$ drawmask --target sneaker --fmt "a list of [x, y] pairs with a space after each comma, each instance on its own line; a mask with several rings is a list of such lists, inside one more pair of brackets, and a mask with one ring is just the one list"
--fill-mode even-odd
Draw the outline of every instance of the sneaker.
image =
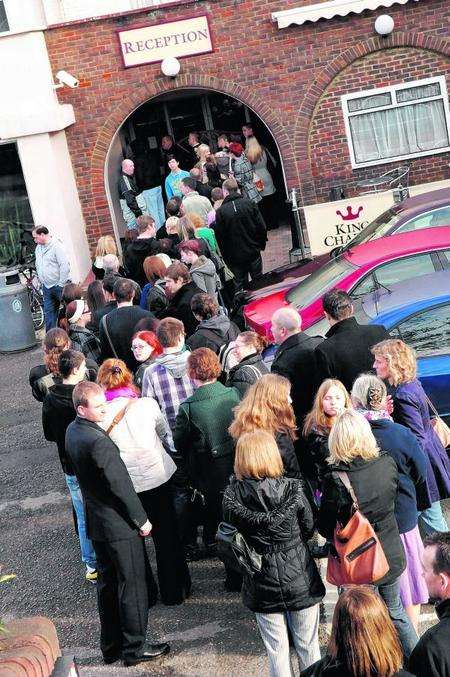
[[96, 584], [97, 583], [98, 573], [96, 569], [92, 569], [91, 567], [86, 567], [86, 571], [85, 580], [94, 584]]

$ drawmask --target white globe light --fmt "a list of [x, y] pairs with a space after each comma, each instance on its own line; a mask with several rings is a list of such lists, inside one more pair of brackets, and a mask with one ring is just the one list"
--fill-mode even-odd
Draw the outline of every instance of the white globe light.
[[161, 70], [164, 75], [168, 77], [176, 77], [180, 71], [180, 63], [178, 59], [174, 57], [166, 57], [161, 64]]
[[381, 15], [377, 17], [374, 27], [377, 33], [382, 36], [386, 36], [393, 32], [394, 26], [394, 22], [393, 18], [389, 15]]

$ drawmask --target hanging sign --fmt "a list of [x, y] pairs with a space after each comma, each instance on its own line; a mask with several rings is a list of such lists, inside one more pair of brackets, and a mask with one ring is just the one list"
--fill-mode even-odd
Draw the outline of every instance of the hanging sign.
[[167, 57], [183, 57], [213, 52], [212, 40], [207, 16], [198, 16], [182, 20], [118, 31], [118, 35], [124, 66], [129, 67], [162, 61]]

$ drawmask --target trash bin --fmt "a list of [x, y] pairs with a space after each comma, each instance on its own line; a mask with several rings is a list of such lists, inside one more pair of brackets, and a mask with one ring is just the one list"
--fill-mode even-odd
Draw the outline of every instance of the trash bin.
[[25, 350], [36, 345], [36, 337], [30, 307], [27, 288], [22, 284], [17, 270], [0, 271], [0, 352], [11, 352]]

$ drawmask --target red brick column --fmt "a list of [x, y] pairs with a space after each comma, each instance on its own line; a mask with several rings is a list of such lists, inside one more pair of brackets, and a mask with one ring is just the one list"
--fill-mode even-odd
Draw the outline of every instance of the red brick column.
[[50, 677], [57, 657], [61, 654], [57, 635], [55, 627], [49, 619], [42, 617], [34, 617], [15, 620], [6, 625], [7, 631], [4, 635], [0, 636], [0, 676], [5, 677]]

